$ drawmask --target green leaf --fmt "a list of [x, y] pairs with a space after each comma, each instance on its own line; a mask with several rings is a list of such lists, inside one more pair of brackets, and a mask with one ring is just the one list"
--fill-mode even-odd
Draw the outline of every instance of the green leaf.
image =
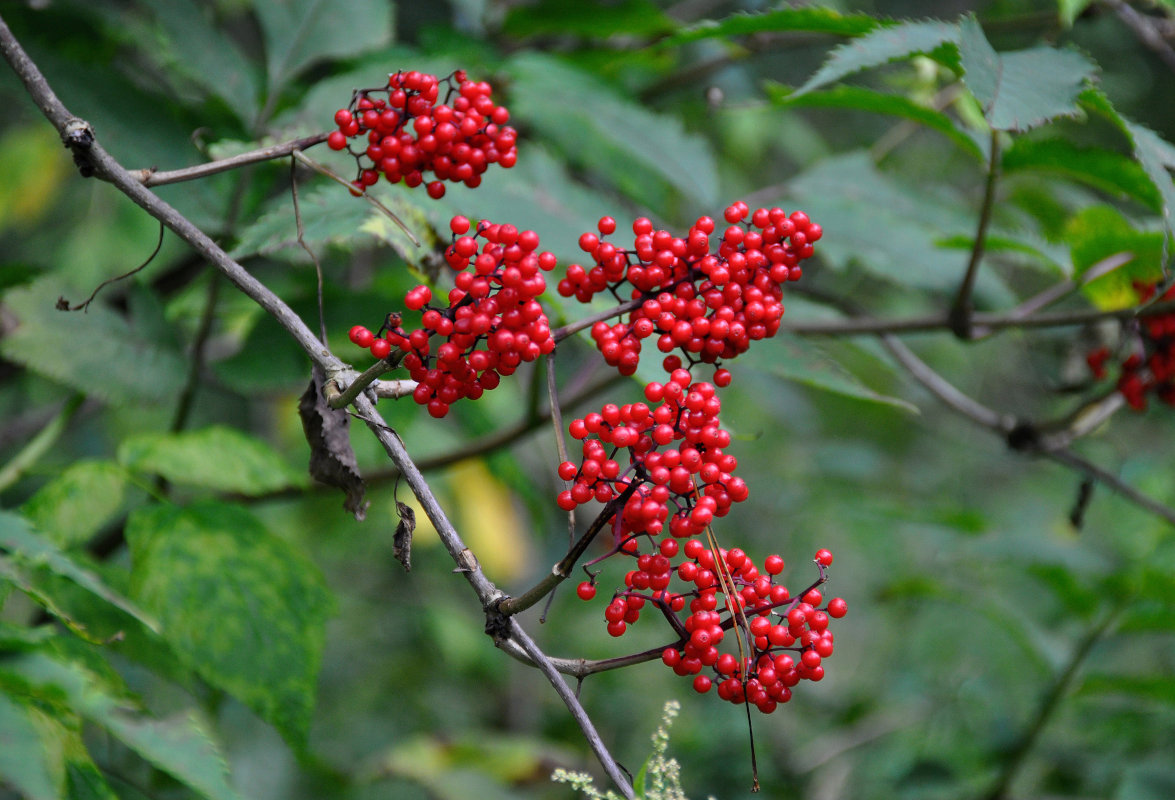
[[43, 696], [65, 701], [71, 710], [107, 731], [144, 759], [210, 800], [239, 800], [239, 796], [230, 785], [226, 763], [205, 723], [195, 714], [182, 712], [164, 719], [151, 718], [126, 696], [122, 687], [110, 687], [99, 676], [77, 663], [59, 660], [42, 653], [20, 655], [0, 662], [0, 676], [7, 674], [27, 683], [29, 690]]
[[965, 152], [982, 162], [987, 160], [987, 144], [979, 141], [961, 128], [946, 114], [927, 107], [903, 96], [884, 93], [861, 87], [842, 85], [826, 91], [812, 91], [799, 95], [788, 88], [769, 81], [765, 87], [768, 97], [775, 103], [783, 107], [836, 108], [853, 109], [901, 117], [933, 129], [947, 137]]
[[620, 94], [593, 76], [549, 55], [526, 51], [513, 57], [507, 67], [513, 81], [511, 88], [511, 110], [517, 120], [523, 121], [574, 165], [601, 172], [626, 194], [637, 199], [650, 197], [650, 182], [671, 187], [693, 204], [705, 207], [717, 206], [718, 182], [714, 156], [703, 138], [686, 132], [680, 120], [650, 111]]
[[221, 98], [247, 127], [254, 122], [259, 109], [258, 68], [247, 58], [233, 39], [215, 26], [209, 18], [215, 11], [206, 5], [186, 0], [171, 0], [166, 3], [154, 3], [151, 10], [166, 36], [166, 42], [144, 50], [159, 61], [164, 69], [182, 75], [196, 83], [211, 95]]
[[1104, 695], [1108, 694], [1127, 695], [1148, 703], [1154, 702], [1175, 705], [1175, 682], [1166, 675], [1124, 675], [1120, 671], [1108, 674], [1096, 673], [1087, 675], [1077, 693], [1081, 695]]
[[[1047, 267], [1051, 273], [1067, 275], [1069, 270], [1068, 260], [1064, 258], [1064, 252], [1054, 252], [1057, 248], [1045, 242], [1032, 243], [997, 235], [987, 235], [984, 245], [985, 252], [991, 254], [998, 253], [1008, 256], [1020, 256], [1023, 262], [1034, 265]], [[936, 244], [940, 247], [969, 251], [974, 247], [974, 235], [958, 235], [937, 240]]]
[[792, 96], [798, 96], [838, 80], [863, 69], [879, 66], [895, 60], [923, 54], [934, 54], [942, 45], [956, 43], [959, 36], [958, 26], [950, 23], [934, 21], [910, 22], [878, 29], [858, 39], [835, 48], [821, 67]]
[[1081, 583], [1070, 567], [1056, 564], [1033, 564], [1028, 567], [1028, 571], [1050, 590], [1057, 599], [1070, 611], [1083, 618], [1089, 618], [1099, 607], [1101, 600], [1099, 592]]
[[1089, 89], [1082, 96], [1082, 103], [1086, 108], [1107, 118], [1123, 132], [1132, 146], [1134, 156], [1161, 196], [1161, 215], [1167, 235], [1175, 234], [1175, 182], [1168, 170], [1175, 169], [1175, 148], [1150, 129], [1131, 121], [1117, 112], [1106, 97], [1099, 90]]
[[1077, 18], [1087, 8], [1092, 4], [1093, 0], [1057, 0], [1058, 5], [1059, 17], [1063, 25], [1067, 28], [1071, 27]]
[[238, 507], [205, 502], [188, 508], [161, 506], [139, 509], [128, 520], [127, 537], [133, 560], [132, 595], [159, 616], [164, 637], [183, 661], [211, 684], [232, 694], [277, 728], [296, 747], [304, 746], [312, 710], [325, 633], [325, 623], [334, 603], [317, 568], [298, 550], [269, 533], [253, 515]]
[[1064, 239], [1069, 246], [1075, 271], [1074, 278], [1079, 278], [1094, 265], [1111, 256], [1121, 253], [1131, 253], [1135, 257], [1123, 266], [1082, 286], [1082, 292], [1099, 307], [1107, 309], [1128, 307], [1138, 302], [1138, 296], [1132, 284], [1136, 281], [1152, 282], [1162, 277], [1161, 258], [1163, 247], [1163, 235], [1157, 232], [1139, 231], [1116, 210], [1108, 206], [1098, 205], [1088, 207], [1073, 217], [1065, 227]]
[[738, 12], [718, 20], [705, 20], [686, 27], [659, 43], [659, 45], [676, 46], [704, 39], [748, 35], [759, 33], [803, 32], [845, 36], [861, 36], [893, 23], [862, 13], [845, 14], [830, 8], [803, 7], [799, 8], [785, 8], [762, 12]]
[[1019, 136], [1002, 155], [1002, 169], [1006, 175], [1018, 172], [1043, 173], [1079, 182], [1118, 198], [1130, 198], [1155, 211], [1161, 210], [1162, 200], [1154, 184], [1140, 165], [1129, 157], [1109, 150], [1093, 147], [1080, 147], [1065, 139], [1055, 138], [1039, 140]]
[[255, 3], [253, 7], [260, 23], [265, 47], [271, 95], [305, 68], [326, 59], [352, 57], [360, 53], [389, 43], [392, 35], [392, 3], [338, 3], [327, 0], [284, 0], [280, 2]]
[[212, 426], [200, 430], [177, 433], [148, 433], [129, 437], [118, 447], [118, 460], [125, 468], [157, 474], [174, 483], [248, 495], [258, 495], [294, 486], [307, 485], [306, 477], [295, 470], [265, 442], [235, 429], [223, 426]]
[[56, 800], [60, 796], [57, 787], [58, 780], [53, 776], [48, 760], [50, 751], [43, 739], [42, 735], [45, 725], [38, 722], [43, 713], [30, 706], [19, 702], [0, 691], [0, 786], [9, 785], [27, 800]]
[[126, 484], [126, 472], [115, 463], [107, 461], [79, 461], [70, 465], [53, 480], [42, 488], [21, 507], [22, 513], [56, 545], [65, 548], [87, 541], [114, 517], [123, 506]]
[[[299, 191], [299, 208], [303, 225], [303, 239], [312, 250], [319, 252], [327, 245], [341, 245], [351, 250], [360, 227], [372, 213], [372, 207], [364, 200], [351, 196], [347, 190], [331, 180], [308, 191]], [[309, 257], [297, 242], [298, 230], [291, 196], [287, 192], [269, 202], [255, 220], [241, 231], [240, 237], [230, 253], [235, 258], [258, 255], [276, 255], [293, 260], [308, 261]]]
[[[788, 199], [823, 227], [825, 235], [815, 247], [820, 258], [837, 269], [847, 270], [857, 265], [875, 275], [903, 286], [942, 291], [954, 291], [965, 267], [965, 258], [936, 244], [956, 236], [974, 235], [974, 213], [954, 196], [930, 186], [913, 187], [877, 170], [866, 151], [854, 151], [823, 160], [796, 177], [788, 187]], [[986, 269], [979, 274], [977, 290], [989, 299], [1006, 293]]]
[[818, 345], [800, 336], [782, 334], [769, 341], [760, 343], [739, 358], [739, 364], [745, 363], [768, 373], [806, 386], [863, 401], [888, 405], [910, 413], [919, 413], [918, 408], [907, 401], [876, 392], [842, 364], [832, 358]]
[[181, 389], [186, 375], [185, 363], [177, 351], [163, 347], [99, 301], [91, 305], [88, 312], [69, 313], [56, 310], [56, 303], [64, 290], [56, 276], [46, 276], [29, 285], [8, 291], [4, 296], [5, 309], [12, 314], [14, 327], [0, 339], [0, 354], [46, 377], [111, 403], [129, 404], [168, 401]]
[[659, 35], [672, 31], [675, 26], [673, 20], [649, 0], [624, 0], [614, 3], [568, 3], [563, 0], [545, 0], [534, 5], [516, 6], [510, 9], [502, 24], [502, 32], [512, 37], [525, 38], [544, 35], [575, 36], [592, 39], [604, 39], [616, 35], [630, 37]]
[[60, 551], [52, 542], [33, 531], [26, 520], [12, 513], [0, 511], [0, 548], [11, 553], [14, 561], [23, 566], [44, 568], [71, 581], [95, 596], [131, 615], [151, 630], [158, 631], [158, 625], [154, 619], [129, 600], [112, 590], [93, 572], [79, 565], [67, 555]]
[[997, 54], [988, 42], [974, 16], [967, 16], [960, 23], [959, 51], [964, 81], [979, 102], [990, 125], [997, 130], [1027, 130], [1060, 116], [1070, 116], [1079, 112], [1078, 98], [1094, 76], [1097, 66], [1083, 55], [1074, 51], [1040, 47], [1001, 54]]

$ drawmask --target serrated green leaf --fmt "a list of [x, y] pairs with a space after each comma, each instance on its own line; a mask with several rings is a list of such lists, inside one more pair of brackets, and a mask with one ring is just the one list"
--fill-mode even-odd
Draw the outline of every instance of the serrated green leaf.
[[798, 7], [759, 12], [738, 12], [718, 20], [706, 20], [686, 27], [659, 43], [666, 46], [676, 46], [704, 39], [748, 35], [759, 33], [803, 32], [845, 36], [861, 36], [877, 29], [895, 24], [863, 13], [842, 13], [830, 8]]
[[126, 473], [119, 465], [106, 461], [80, 461], [72, 464], [30, 498], [21, 508], [22, 513], [53, 543], [64, 548], [85, 542], [103, 527], [121, 508], [125, 496]]
[[985, 117], [993, 129], [1023, 131], [1061, 116], [1070, 116], [1079, 112], [1078, 99], [1096, 72], [1096, 65], [1083, 55], [1074, 51], [1042, 47], [999, 54], [990, 45], [974, 16], [966, 16], [960, 24], [959, 52], [964, 81], [983, 109]]
[[334, 603], [318, 570], [303, 554], [268, 532], [254, 516], [239, 507], [207, 502], [187, 508], [157, 506], [136, 510], [128, 522], [126, 535], [133, 559], [132, 596], [159, 615], [163, 635], [178, 655], [207, 682], [232, 694], [277, 728], [296, 748], [304, 745], [312, 711], [325, 634], [325, 623]]
[[957, 42], [959, 34], [958, 26], [950, 23], [934, 21], [910, 22], [879, 29], [834, 49], [825, 62], [793, 95], [798, 96], [843, 78], [858, 71], [916, 55], [932, 54], [944, 45]]
[[187, 77], [214, 96], [221, 98], [247, 127], [255, 122], [258, 111], [258, 68], [244, 54], [233, 39], [215, 26], [209, 18], [214, 11], [205, 4], [198, 4], [188, 0], [169, 0], [169, 2], [153, 4], [151, 10], [167, 38], [166, 44], [144, 49], [153, 57], [159, 60], [163, 68]]
[[0, 341], [0, 355], [46, 377], [108, 402], [128, 404], [167, 401], [180, 391], [186, 375], [185, 362], [176, 351], [162, 347], [159, 342], [146, 337], [124, 318], [96, 301], [87, 312], [66, 313], [55, 309], [61, 293], [71, 291], [60, 284], [55, 276], [48, 275], [27, 286], [8, 291], [4, 296], [4, 305], [14, 318], [15, 325]]
[[[1069, 270], [1067, 259], [1059, 258], [1055, 248], [1044, 242], [1030, 243], [1016, 239], [995, 235], [988, 235], [984, 242], [985, 253], [997, 253], [1024, 256], [1023, 261], [1038, 266], [1045, 266], [1052, 272], [1068, 276]], [[939, 247], [970, 251], [974, 245], [974, 236], [960, 235], [940, 239], [935, 242]]]
[[1168, 169], [1175, 169], [1175, 147], [1144, 126], [1138, 124], [1119, 114], [1104, 94], [1099, 90], [1090, 88], [1081, 95], [1081, 102], [1085, 108], [1108, 119], [1121, 130], [1131, 144], [1133, 155], [1157, 190], [1161, 199], [1161, 215], [1168, 237], [1175, 233], [1175, 183]]
[[543, 35], [576, 36], [593, 39], [603, 39], [619, 34], [627, 37], [659, 35], [672, 31], [675, 26], [673, 20], [649, 0], [622, 0], [616, 3], [568, 3], [563, 0], [545, 0], [534, 5], [517, 6], [509, 10], [502, 24], [502, 32], [509, 36], [524, 38]]
[[1082, 292], [1099, 307], [1108, 309], [1128, 307], [1139, 301], [1133, 285], [1135, 281], [1152, 282], [1162, 277], [1161, 258], [1163, 247], [1163, 234], [1137, 230], [1116, 210], [1106, 205], [1089, 206], [1069, 220], [1065, 228], [1064, 240], [1069, 245], [1076, 278], [1080, 277], [1094, 265], [1111, 256], [1121, 253], [1133, 253], [1134, 259], [1119, 268], [1082, 286]]
[[[353, 246], [360, 228], [373, 211], [367, 202], [350, 195], [346, 189], [333, 182], [329, 182], [312, 189], [299, 191], [299, 206], [303, 227], [303, 240], [312, 250], [319, 251], [326, 245]], [[244, 228], [230, 254], [235, 258], [257, 255], [276, 255], [298, 261], [308, 261], [309, 257], [298, 243], [298, 229], [291, 195], [285, 194], [270, 201], [255, 221]]]
[[630, 197], [649, 199], [652, 183], [669, 186], [692, 203], [705, 207], [717, 206], [718, 182], [715, 158], [704, 138], [686, 132], [679, 119], [650, 111], [618, 93], [593, 76], [549, 55], [526, 51], [514, 56], [506, 67], [512, 78], [510, 108], [516, 119], [528, 124], [570, 163], [601, 173]]
[[229, 783], [226, 763], [205, 723], [194, 714], [182, 713], [163, 719], [150, 718], [126, 696], [124, 689], [107, 685], [99, 676], [77, 663], [59, 660], [46, 654], [31, 653], [0, 661], [0, 671], [24, 680], [31, 690], [42, 695], [63, 699], [71, 710], [106, 730], [147, 761], [210, 800], [241, 800]]
[[1065, 139], [1055, 138], [1040, 140], [1018, 137], [1003, 154], [1001, 164], [1004, 173], [1010, 175], [1021, 171], [1048, 174], [1079, 182], [1118, 197], [1128, 197], [1155, 211], [1161, 208], [1161, 197], [1147, 174], [1137, 162], [1122, 154], [1101, 148], [1081, 147]]
[[965, 152], [984, 163], [988, 158], [986, 141], [973, 137], [946, 114], [919, 104], [903, 96], [884, 93], [861, 87], [842, 85], [826, 91], [810, 91], [800, 95], [781, 85], [769, 82], [765, 87], [768, 97], [778, 105], [785, 107], [826, 108], [842, 108], [859, 110], [901, 117], [933, 129], [947, 137]]
[[11, 553], [15, 562], [23, 566], [42, 567], [71, 581], [101, 599], [127, 613], [152, 630], [158, 630], [158, 623], [138, 606], [108, 587], [94, 572], [82, 567], [56, 547], [51, 541], [32, 530], [25, 519], [12, 513], [0, 511], [0, 548]]
[[918, 408], [905, 400], [881, 394], [868, 387], [862, 380], [813, 342], [802, 337], [782, 334], [760, 344], [739, 357], [739, 362], [776, 376], [817, 389], [863, 401], [888, 405], [910, 413], [919, 413]]
[[[902, 285], [941, 291], [955, 290], [966, 263], [958, 253], [938, 247], [935, 243], [956, 236], [972, 236], [975, 226], [973, 211], [950, 193], [927, 186], [915, 188], [877, 169], [865, 151], [855, 151], [823, 160], [796, 177], [788, 186], [788, 199], [824, 227], [824, 235], [816, 247], [821, 260], [842, 271], [858, 266], [877, 276]], [[989, 300], [1007, 294], [988, 271], [980, 271], [976, 289]]]
[[157, 474], [174, 483], [248, 495], [257, 495], [307, 483], [305, 476], [295, 470], [265, 442], [235, 429], [223, 426], [212, 426], [203, 429], [178, 433], [149, 433], [126, 438], [118, 448], [118, 460], [125, 468]]
[[336, 3], [329, 0], [286, 0], [282, 2], [257, 3], [253, 7], [260, 23], [264, 41], [271, 95], [304, 69], [320, 61], [333, 58], [352, 57], [366, 50], [387, 44], [391, 40], [394, 5], [389, 3]]
[[24, 703], [19, 703], [0, 691], [0, 786], [9, 785], [27, 800], [56, 800], [59, 796], [56, 780], [47, 761], [49, 751], [42, 739], [43, 726], [38, 725], [33, 716], [39, 713]]

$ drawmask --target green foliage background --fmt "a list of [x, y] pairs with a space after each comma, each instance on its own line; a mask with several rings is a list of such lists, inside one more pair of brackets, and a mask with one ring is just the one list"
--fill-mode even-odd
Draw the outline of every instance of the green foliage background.
[[[494, 650], [475, 600], [423, 525], [408, 575], [393, 558], [394, 488], [383, 453], [364, 429], [352, 436], [372, 502], [365, 522], [353, 521], [335, 492], [310, 485], [296, 404], [308, 378], [307, 360], [282, 331], [171, 236], [146, 270], [108, 289], [84, 315], [53, 310], [147, 258], [157, 224], [109, 186], [83, 179], [7, 68], [0, 75], [0, 654], [0, 796], [160, 798], [567, 797], [548, 777], [553, 767], [595, 768], [574, 724], [540, 675]], [[993, 128], [1006, 132], [999, 195], [975, 303], [998, 312], [1125, 249], [1135, 260], [1066, 301], [1073, 309], [1129, 305], [1129, 278], [1156, 279], [1171, 249], [1175, 116], [1172, 73], [1103, 2], [1012, 0], [984, 3], [821, 3], [819, 8], [714, 2], [379, 3], [65, 0], [0, 10], [61, 97], [126, 167], [172, 169], [326, 129], [351, 92], [399, 68], [489, 77], [522, 134], [517, 168], [490, 172], [479, 190], [451, 189], [442, 202], [382, 183], [375, 193], [428, 239], [455, 212], [535, 229], [566, 264], [599, 215], [650, 215], [676, 231], [740, 198], [807, 210], [826, 230], [803, 283], [893, 318], [946, 310], [972, 247]], [[785, 556], [791, 585], [807, 584], [816, 547], [836, 553], [830, 592], [849, 600], [826, 678], [754, 726], [765, 795], [822, 798], [1063, 797], [1166, 798], [1175, 794], [1175, 542], [1170, 524], [1099, 485], [1077, 526], [1078, 473], [1019, 452], [937, 404], [869, 337], [818, 339], [784, 333], [738, 360], [724, 411], [752, 497], [717, 532], [725, 545]], [[565, 548], [549, 425], [538, 425], [511, 446], [428, 473], [492, 579], [517, 592], [544, 574]], [[653, 663], [589, 678], [580, 696], [618, 758], [636, 773], [666, 698], [683, 700], [671, 745], [691, 796], [741, 796], [751, 784], [744, 716]], [[973, 344], [941, 331], [907, 337], [910, 347], [962, 390], [1005, 415], [1056, 420], [1089, 396], [1082, 355], [1116, 331], [1104, 327], [1011, 330]], [[418, 279], [421, 251], [339, 186], [307, 172], [299, 191], [307, 241], [323, 259], [330, 345], [361, 367], [368, 361], [345, 340], [350, 325], [376, 323]], [[308, 320], [317, 319], [314, 269], [297, 243], [286, 161], [158, 189]], [[436, 423], [409, 402], [383, 401], [384, 412], [418, 460], [440, 459], [522, 419], [542, 375], [526, 374]], [[1118, 414], [1076, 450], [1160, 502], [1175, 506], [1171, 408]], [[553, 656], [603, 658], [666, 640], [650, 618], [618, 642], [605, 635], [601, 605], [580, 603], [564, 587], [541, 626], [532, 612], [524, 622]], [[560, 348], [559, 381], [593, 380], [593, 350], [582, 340]], [[838, 318], [810, 297], [791, 294], [784, 323]], [[620, 380], [589, 403], [635, 399], [640, 385]], [[309, 153], [345, 173], [348, 164], [320, 147]], [[577, 312], [552, 299], [556, 325]]]

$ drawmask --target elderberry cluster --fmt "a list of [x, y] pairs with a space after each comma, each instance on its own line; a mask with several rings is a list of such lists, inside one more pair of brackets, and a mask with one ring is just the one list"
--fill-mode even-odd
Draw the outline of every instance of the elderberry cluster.
[[[1116, 387], [1131, 408], [1141, 411], [1146, 409], [1148, 394], [1152, 393], [1168, 405], [1175, 406], [1175, 311], [1140, 318], [1132, 327], [1129, 353], [1121, 362]], [[1106, 363], [1111, 355], [1109, 348], [1101, 347], [1089, 353], [1086, 359], [1092, 373], [1099, 380], [1107, 376]], [[1154, 299], [1158, 284], [1135, 282], [1134, 288], [1141, 304]], [[1165, 291], [1159, 301], [1175, 300], [1175, 285]]]
[[[443, 79], [417, 71], [391, 73], [386, 87], [356, 90], [349, 107], [335, 112], [336, 130], [331, 132], [326, 143], [334, 150], [347, 150], [356, 158], [357, 170], [353, 191], [361, 192], [378, 182], [381, 175], [390, 183], [403, 182], [411, 188], [425, 182], [425, 173], [432, 172], [436, 179], [427, 183], [428, 196], [439, 198], [445, 194], [445, 180], [477, 187], [490, 163], [508, 168], [516, 164], [516, 131], [508, 125], [509, 111], [493, 101], [491, 85], [483, 81], [471, 81], [462, 69]], [[443, 100], [440, 95], [442, 85], [446, 88]]]
[[[724, 218], [730, 225], [721, 233], [716, 252], [710, 252], [717, 225], [711, 217], [700, 217], [683, 238], [657, 229], [644, 217], [633, 221], [633, 248], [621, 249], [591, 232], [581, 235], [578, 246], [593, 258], [594, 266], [571, 265], [557, 287], [561, 295], [587, 302], [603, 291], [639, 304], [625, 320], [612, 325], [602, 321], [594, 326], [591, 334], [606, 362], [627, 376], [635, 373], [643, 341], [657, 333], [656, 346], [665, 354], [679, 348], [692, 363], [730, 359], [747, 350], [751, 341], [770, 338], [777, 332], [783, 311], [782, 284], [802, 277], [801, 262], [814, 254], [813, 243], [821, 238], [823, 229], [800, 210], [787, 215], [781, 208], [760, 208], [752, 212], [741, 200], [726, 208]], [[596, 226], [603, 237], [616, 231], [616, 220], [604, 216]]]
[[[522, 362], [531, 362], [555, 349], [548, 318], [536, 299], [547, 288], [542, 272], [555, 268], [555, 257], [549, 252], [538, 252], [539, 238], [534, 231], [519, 231], [515, 226], [482, 221], [472, 233], [469, 219], [456, 215], [449, 223], [455, 239], [445, 252], [445, 261], [457, 273], [445, 307], [432, 306], [433, 295], [430, 287], [421, 284], [408, 292], [403, 303], [409, 311], [422, 311], [421, 327], [408, 331], [403, 327], [403, 313], [392, 314], [377, 335], [361, 325], [353, 327], [349, 338], [356, 344], [369, 350], [378, 358], [387, 358], [395, 348], [403, 352], [402, 363], [417, 385], [411, 396], [434, 417], [444, 417], [453, 403], [464, 398], [476, 399], [499, 385], [501, 377], [511, 375]], [[433, 336], [445, 339], [433, 351]]]
[[[637, 560], [603, 612], [609, 634], [621, 637], [647, 607], [656, 608], [679, 636], [662, 654], [662, 661], [679, 675], [692, 676], [695, 690], [705, 694], [716, 684], [719, 698], [735, 703], [751, 703], [766, 714], [790, 699], [792, 688], [802, 680], [820, 680], [825, 672], [821, 662], [834, 651], [829, 619], [844, 616], [848, 606], [838, 597], [823, 607], [820, 589], [833, 556], [824, 549], [817, 553], [818, 580], [795, 597], [777, 579], [785, 564], [779, 555], [768, 556], [761, 570], [742, 549], [720, 549], [711, 526], [750, 494], [746, 482], [735, 476], [737, 457], [725, 451], [732, 439], [719, 420], [722, 405], [718, 391], [731, 383], [731, 372], [721, 365], [777, 332], [783, 312], [783, 284], [802, 277], [801, 262], [811, 256], [823, 230], [803, 212], [761, 208], [753, 211], [740, 201], [725, 209], [726, 228], [713, 244], [717, 224], [709, 216], [698, 219], [684, 237], [676, 237], [642, 218], [633, 222], [633, 248], [623, 250], [603, 238], [616, 232], [617, 221], [607, 216], [579, 239], [579, 247], [593, 258], [594, 266], [569, 265], [558, 293], [587, 303], [604, 291], [632, 309], [620, 323], [596, 322], [590, 333], [605, 361], [626, 376], [636, 373], [644, 340], [654, 336], [669, 381], [646, 384], [643, 403], [609, 404], [570, 423], [571, 437], [582, 441], [580, 464], [568, 460], [558, 466], [559, 477], [571, 484], [556, 497], [559, 506], [568, 511], [588, 503], [625, 500], [613, 518], [611, 550], [586, 567], [615, 555]], [[577, 595], [584, 600], [595, 599], [599, 574], [588, 571], [591, 578], [578, 586]], [[693, 373], [702, 364], [715, 365], [712, 381], [696, 380]]]

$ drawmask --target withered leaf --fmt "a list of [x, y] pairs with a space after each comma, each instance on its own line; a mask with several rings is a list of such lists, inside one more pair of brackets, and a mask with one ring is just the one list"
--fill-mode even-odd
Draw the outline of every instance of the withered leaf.
[[349, 416], [345, 409], [331, 409], [323, 395], [325, 375], [321, 369], [314, 367], [310, 384], [299, 400], [299, 412], [305, 435], [311, 449], [309, 471], [312, 477], [323, 483], [343, 489], [345, 493], [344, 508], [353, 514], [356, 520], [364, 521], [368, 504], [365, 498], [365, 488], [349, 438]]
[[396, 506], [399, 519], [393, 539], [393, 552], [396, 560], [400, 562], [406, 571], [410, 571], [411, 565], [411, 548], [412, 538], [416, 525], [415, 513], [414, 509], [404, 503], [397, 500]]

